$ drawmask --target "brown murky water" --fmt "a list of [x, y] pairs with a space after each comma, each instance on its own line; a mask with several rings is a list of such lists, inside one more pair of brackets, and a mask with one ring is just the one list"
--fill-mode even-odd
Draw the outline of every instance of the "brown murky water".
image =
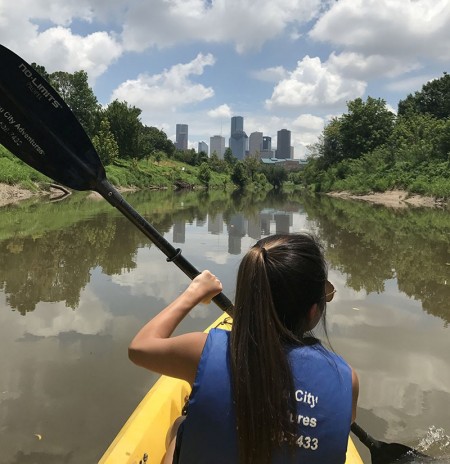
[[[138, 328], [185, 287], [189, 281], [138, 230], [104, 201], [93, 201], [80, 194], [58, 203], [28, 202], [0, 209], [0, 463], [96, 463], [129, 415], [157, 377], [132, 365], [127, 359], [127, 345]], [[339, 291], [328, 309], [329, 334], [332, 345], [358, 372], [361, 384], [358, 423], [376, 438], [419, 446], [436, 456], [450, 455], [450, 229], [450, 213], [428, 209], [393, 210], [364, 203], [324, 198], [304, 198], [299, 195], [230, 197], [214, 191], [210, 194], [155, 192], [141, 192], [126, 197], [169, 241], [182, 248], [185, 256], [199, 269], [207, 268], [222, 278], [225, 294], [233, 299], [234, 278], [241, 255], [259, 238], [270, 233], [313, 230], [324, 243], [330, 268], [329, 277]], [[202, 329], [219, 315], [219, 310], [211, 306], [194, 309], [179, 330]], [[360, 447], [367, 463], [368, 454]]]

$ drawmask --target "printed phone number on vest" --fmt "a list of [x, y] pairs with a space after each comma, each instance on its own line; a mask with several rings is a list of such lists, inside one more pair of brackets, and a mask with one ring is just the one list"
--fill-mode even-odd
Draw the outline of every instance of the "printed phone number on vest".
[[300, 448], [309, 449], [313, 451], [317, 450], [319, 446], [319, 440], [316, 438], [312, 438], [308, 436], [304, 436], [302, 435], [298, 437], [296, 441], [296, 445]]

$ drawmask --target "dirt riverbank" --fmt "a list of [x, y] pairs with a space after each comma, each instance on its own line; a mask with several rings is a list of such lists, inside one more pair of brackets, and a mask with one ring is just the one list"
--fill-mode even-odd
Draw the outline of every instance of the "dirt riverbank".
[[24, 200], [36, 194], [28, 190], [6, 184], [0, 184], [0, 207], [11, 203], [15, 203], [19, 201]]
[[[415, 195], [411, 195], [407, 192], [400, 190], [393, 190], [385, 192], [362, 195], [357, 195], [346, 192], [334, 192], [327, 194], [333, 197], [366, 201], [394, 208], [417, 207], [445, 207], [449, 203], [432, 197]], [[47, 195], [50, 193], [42, 191], [37, 193], [15, 186], [0, 183], [0, 207], [26, 199], [36, 195]]]
[[364, 195], [357, 195], [346, 192], [332, 192], [328, 194], [333, 197], [366, 201], [394, 208], [419, 207], [437, 207], [441, 208], [447, 205], [447, 201], [426, 196], [416, 195], [412, 195], [405, 191], [399, 190], [392, 190], [390, 191], [373, 193]]

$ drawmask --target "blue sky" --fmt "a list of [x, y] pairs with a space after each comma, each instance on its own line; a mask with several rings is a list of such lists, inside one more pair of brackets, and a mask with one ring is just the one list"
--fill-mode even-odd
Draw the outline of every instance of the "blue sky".
[[422, 87], [424, 83], [449, 71], [450, 49], [450, 2], [446, 0], [33, 0], [0, 0], [0, 42], [28, 60], [44, 65], [50, 72], [60, 70], [71, 72], [85, 69], [98, 100], [104, 105], [117, 98], [142, 109], [142, 123], [163, 129], [174, 141], [176, 123], [189, 124], [189, 146], [196, 148], [200, 139], [209, 143], [209, 136], [222, 134], [228, 143], [231, 116], [243, 115], [245, 132], [261, 131], [272, 138], [276, 147], [276, 132], [283, 128], [291, 130], [295, 158], [304, 158], [309, 144], [314, 143], [329, 119], [346, 111], [346, 102], [358, 97], [382, 97], [394, 112], [399, 100]]

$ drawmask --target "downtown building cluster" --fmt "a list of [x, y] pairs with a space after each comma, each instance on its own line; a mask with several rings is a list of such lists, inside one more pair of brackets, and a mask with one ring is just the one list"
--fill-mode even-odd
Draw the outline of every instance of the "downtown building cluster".
[[[286, 129], [282, 129], [277, 132], [277, 149], [272, 149], [272, 138], [268, 136], [264, 136], [262, 132], [252, 132], [249, 137], [244, 130], [244, 118], [241, 116], [235, 116], [231, 118], [231, 127], [228, 147], [230, 148], [232, 153], [237, 159], [241, 160], [248, 156], [252, 156], [261, 159], [277, 159], [282, 160], [293, 159], [293, 148], [291, 145], [291, 131]], [[203, 141], [198, 143], [198, 152], [204, 152], [210, 156], [215, 152], [220, 159], [223, 159], [226, 148], [225, 143], [225, 138], [221, 135], [215, 135], [210, 138], [209, 148], [207, 143]], [[188, 124], [176, 124], [176, 140], [175, 145], [178, 150], [188, 150]]]

